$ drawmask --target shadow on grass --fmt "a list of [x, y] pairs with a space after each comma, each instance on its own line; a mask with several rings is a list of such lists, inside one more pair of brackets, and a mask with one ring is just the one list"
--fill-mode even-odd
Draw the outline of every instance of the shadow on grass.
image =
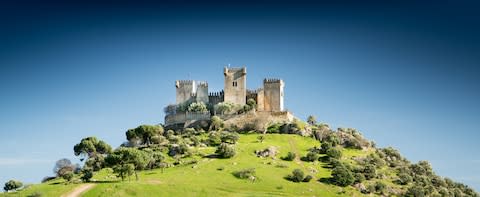
[[102, 180], [104, 181], [98, 180], [100, 181], [92, 181], [88, 183], [96, 183], [100, 184], [111, 183], [119, 183], [123, 181], [119, 180], [108, 180], [110, 181]]

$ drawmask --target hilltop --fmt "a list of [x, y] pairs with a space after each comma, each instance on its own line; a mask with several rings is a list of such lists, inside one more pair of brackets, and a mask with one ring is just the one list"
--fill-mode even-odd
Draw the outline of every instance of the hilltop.
[[[161, 125], [143, 125], [127, 131], [126, 136], [129, 141], [119, 148], [112, 150], [102, 141], [92, 137], [86, 138], [75, 146], [75, 152], [82, 156], [86, 144], [92, 144], [91, 154], [84, 154], [87, 161], [82, 171], [77, 172], [69, 179], [57, 177], [40, 184], [27, 186], [19, 191], [1, 195], [4, 196], [66, 196], [77, 188], [82, 187], [88, 182], [90, 188], [80, 195], [85, 196], [274, 196], [445, 196], [479, 196], [472, 189], [465, 185], [436, 175], [428, 162], [411, 163], [392, 148], [378, 148], [354, 129], [340, 128], [334, 131], [325, 124], [317, 124], [311, 119], [306, 123], [296, 119], [291, 122], [270, 124], [264, 133], [226, 128], [225, 124], [216, 125], [215, 120], [206, 128], [192, 128], [164, 131]], [[84, 178], [90, 171], [94, 177]], [[133, 167], [129, 172], [128, 166]]]

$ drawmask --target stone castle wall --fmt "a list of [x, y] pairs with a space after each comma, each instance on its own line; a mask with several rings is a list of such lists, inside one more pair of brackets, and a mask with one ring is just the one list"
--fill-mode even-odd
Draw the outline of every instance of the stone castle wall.
[[282, 111], [284, 110], [283, 101], [283, 94], [284, 84], [282, 80], [278, 79], [265, 79], [263, 85], [264, 83], [264, 111]]

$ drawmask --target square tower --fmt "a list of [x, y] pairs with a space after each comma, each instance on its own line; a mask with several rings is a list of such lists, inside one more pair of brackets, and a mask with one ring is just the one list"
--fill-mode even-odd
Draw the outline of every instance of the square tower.
[[224, 74], [225, 78], [224, 83], [224, 101], [226, 102], [230, 102], [236, 104], [242, 105], [246, 104], [246, 69], [245, 67], [239, 68], [233, 68], [225, 67], [224, 70]]
[[284, 111], [284, 84], [283, 80], [277, 79], [264, 79], [264, 92], [263, 90], [264, 96], [264, 106], [263, 106], [265, 111]]

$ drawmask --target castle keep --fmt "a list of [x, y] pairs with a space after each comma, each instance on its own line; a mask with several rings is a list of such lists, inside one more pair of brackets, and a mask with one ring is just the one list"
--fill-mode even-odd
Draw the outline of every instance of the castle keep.
[[[224, 77], [224, 90], [219, 92], [209, 92], [207, 81], [183, 80], [179, 80], [175, 81], [176, 95], [176, 104], [169, 105], [165, 109], [165, 125], [186, 124], [189, 122], [201, 120], [209, 120], [213, 114], [226, 119], [227, 114], [218, 114], [215, 109], [219, 105], [227, 105], [239, 107], [245, 106], [249, 100], [254, 100], [256, 104], [254, 109], [256, 112], [271, 113], [284, 112], [284, 82], [280, 79], [263, 79], [263, 87], [252, 90], [246, 88], [246, 80], [247, 72], [246, 67], [236, 68], [226, 67], [223, 69]], [[202, 102], [208, 109], [201, 111], [194, 111], [188, 110], [192, 104], [197, 104]], [[228, 117], [234, 116], [236, 114], [228, 114]]]

